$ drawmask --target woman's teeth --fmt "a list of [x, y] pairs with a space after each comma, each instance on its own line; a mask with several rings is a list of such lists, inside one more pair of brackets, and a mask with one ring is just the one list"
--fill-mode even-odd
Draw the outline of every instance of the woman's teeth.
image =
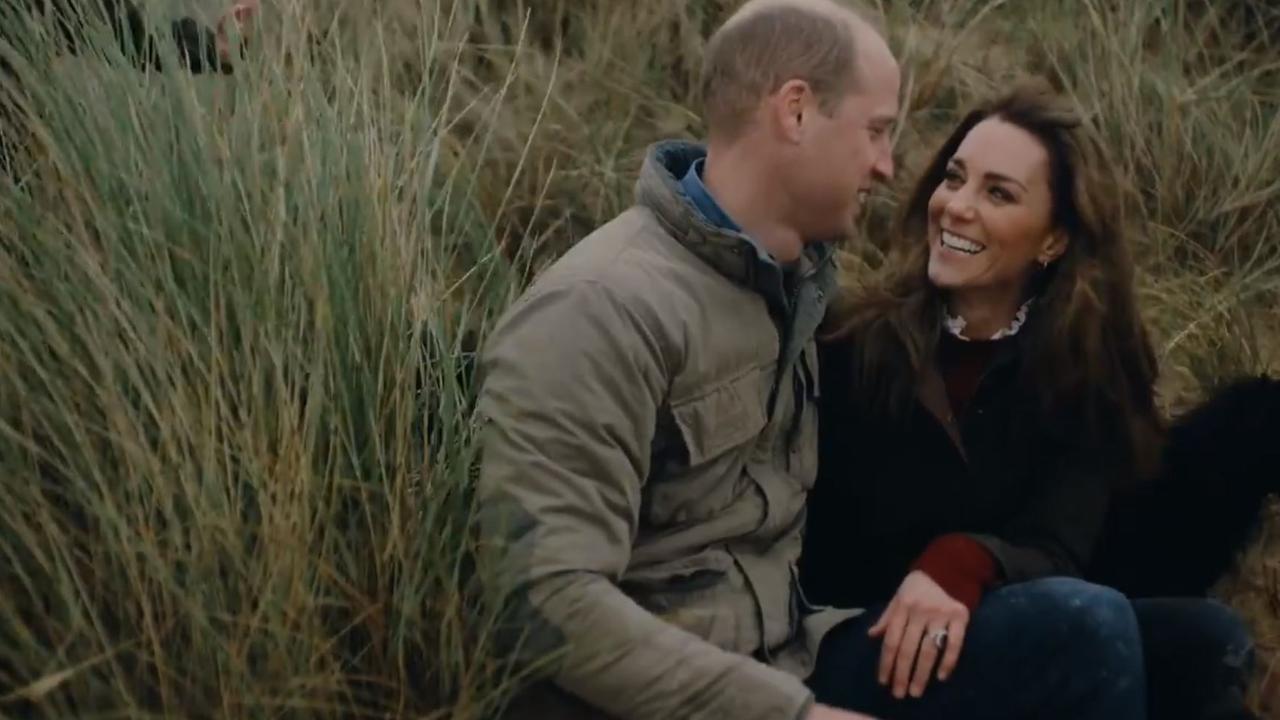
[[943, 246], [956, 251], [970, 255], [975, 255], [980, 253], [986, 249], [986, 247], [977, 243], [946, 231], [941, 231], [941, 243]]

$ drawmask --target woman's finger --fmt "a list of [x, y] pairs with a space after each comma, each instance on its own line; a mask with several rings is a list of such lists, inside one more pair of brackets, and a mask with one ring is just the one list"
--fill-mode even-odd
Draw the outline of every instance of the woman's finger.
[[893, 696], [899, 699], [905, 698], [910, 680], [913, 667], [920, 649], [921, 642], [926, 626], [926, 619], [917, 615], [911, 617], [907, 624], [898, 649], [895, 663], [893, 685]]
[[894, 665], [907, 623], [906, 613], [899, 606], [893, 605], [886, 613], [887, 622], [883, 631], [882, 647], [878, 671], [878, 680], [881, 685], [888, 685], [891, 679]]
[[948, 625], [948, 634], [947, 645], [938, 670], [938, 679], [943, 682], [950, 677], [958, 661], [965, 638], [967, 627], [967, 617], [953, 619]]
[[945, 626], [936, 621], [925, 628], [910, 686], [910, 694], [917, 698], [921, 697], [929, 682], [940, 653], [938, 636], [937, 634]]

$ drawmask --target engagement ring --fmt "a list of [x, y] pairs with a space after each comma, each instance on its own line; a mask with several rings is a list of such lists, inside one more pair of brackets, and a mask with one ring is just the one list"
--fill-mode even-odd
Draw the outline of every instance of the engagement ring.
[[945, 629], [941, 629], [934, 631], [930, 634], [930, 638], [938, 649], [942, 649], [946, 642], [948, 635], [948, 631]]

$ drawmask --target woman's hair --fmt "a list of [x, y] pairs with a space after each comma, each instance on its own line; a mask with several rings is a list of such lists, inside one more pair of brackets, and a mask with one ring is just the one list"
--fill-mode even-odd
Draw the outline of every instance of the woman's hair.
[[900, 417], [909, 408], [922, 373], [935, 356], [942, 325], [944, 293], [929, 281], [928, 203], [943, 180], [949, 161], [972, 128], [987, 118], [998, 118], [1036, 136], [1048, 152], [1053, 225], [1069, 238], [1064, 254], [1032, 279], [1029, 293], [1037, 298], [1029, 320], [1018, 337], [1022, 352], [1020, 381], [1040, 403], [1040, 410], [1050, 416], [1068, 411], [1127, 457], [1131, 477], [1151, 471], [1155, 446], [1153, 432], [1160, 426], [1153, 396], [1158, 363], [1136, 305], [1133, 262], [1127, 236], [1127, 194], [1096, 135], [1065, 100], [1041, 82], [1024, 82], [1008, 93], [967, 113], [931, 160], [902, 210], [885, 268], [878, 280], [840, 299], [828, 320], [828, 339], [856, 336], [854, 385], [865, 395], [858, 399]]

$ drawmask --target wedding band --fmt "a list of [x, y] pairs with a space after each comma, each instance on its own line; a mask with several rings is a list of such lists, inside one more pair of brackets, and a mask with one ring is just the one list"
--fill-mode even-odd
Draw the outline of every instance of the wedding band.
[[929, 636], [933, 643], [938, 649], [942, 649], [946, 642], [948, 635], [948, 631], [945, 629], [940, 629], [932, 632]]

